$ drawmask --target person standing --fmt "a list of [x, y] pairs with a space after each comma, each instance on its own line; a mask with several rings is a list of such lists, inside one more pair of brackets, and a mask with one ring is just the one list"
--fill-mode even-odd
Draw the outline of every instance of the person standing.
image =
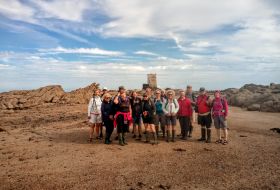
[[126, 136], [126, 134], [129, 130], [129, 126], [132, 120], [132, 112], [129, 98], [126, 95], [126, 93], [123, 93], [119, 96], [121, 97], [117, 96], [114, 99], [114, 103], [116, 106], [116, 112], [115, 116], [114, 125], [117, 126], [117, 131], [118, 135], [119, 143], [121, 146], [127, 145]]
[[[209, 96], [208, 96], [206, 91], [204, 87], [201, 87], [199, 91], [200, 95], [197, 98], [197, 102], [196, 102], [198, 110], [198, 124], [201, 125], [201, 139], [200, 137], [199, 141], [206, 141], [206, 143], [210, 143], [211, 141], [211, 126], [212, 122], [211, 113], [211, 101]], [[206, 133], [207, 135], [207, 140], [206, 137]]]
[[108, 93], [107, 93], [103, 95], [103, 101], [101, 106], [102, 120], [104, 125], [106, 129], [105, 144], [110, 144], [111, 142], [110, 138], [112, 133], [114, 129], [114, 123], [113, 125], [114, 115], [113, 102], [110, 94]]
[[161, 129], [161, 130], [163, 134], [163, 138], [165, 138], [165, 115], [163, 111], [163, 105], [165, 104], [166, 100], [165, 98], [161, 96], [161, 90], [159, 89], [157, 90], [156, 91], [156, 96], [154, 100], [156, 110], [155, 121], [155, 126], [157, 137], [159, 137], [159, 125]]
[[100, 96], [100, 91], [99, 89], [95, 89], [93, 95], [93, 96], [90, 100], [88, 106], [88, 115], [89, 123], [91, 123], [91, 125], [90, 129], [88, 142], [92, 142], [93, 138], [94, 128], [96, 129], [96, 133], [97, 139], [101, 139], [99, 135], [99, 129], [102, 129], [102, 121], [101, 110], [101, 106], [102, 102]]
[[135, 140], [141, 140], [142, 136], [142, 121], [141, 116], [142, 118], [142, 101], [140, 97], [138, 95], [136, 91], [133, 91], [131, 95], [131, 100], [130, 98], [132, 111], [133, 125], [133, 138], [136, 138], [136, 131], [138, 131], [138, 139]]
[[190, 128], [192, 120], [192, 111], [193, 113], [192, 107], [191, 100], [185, 96], [185, 93], [182, 89], [180, 92], [180, 96], [178, 99], [179, 109], [177, 114], [180, 124], [182, 137], [180, 138], [183, 140], [187, 140], [188, 132]]
[[145, 129], [146, 143], [149, 143], [150, 141], [150, 133], [152, 133], [154, 138], [154, 142], [153, 140], [152, 144], [158, 144], [157, 137], [154, 124], [155, 112], [155, 107], [154, 103], [148, 95], [146, 92], [143, 96], [142, 105], [142, 111], [143, 121]]
[[193, 92], [192, 87], [191, 85], [188, 85], [186, 91], [186, 96], [191, 102], [193, 110], [192, 119], [192, 120], [189, 131], [188, 132], [188, 137], [192, 137], [193, 127], [194, 122], [195, 124], [196, 114], [195, 110], [196, 104], [196, 98]]
[[166, 121], [167, 133], [167, 137], [166, 141], [169, 142], [170, 140], [170, 131], [172, 128], [172, 142], [175, 142], [176, 124], [176, 115], [179, 109], [178, 101], [174, 97], [175, 94], [174, 91], [170, 90], [168, 91], [167, 92], [167, 97], [168, 97], [165, 104], [163, 106], [163, 112], [165, 113]]
[[[212, 115], [217, 133], [218, 141], [217, 139], [216, 143], [221, 143], [224, 145], [228, 144], [228, 134], [226, 121], [228, 114], [228, 104], [225, 98], [223, 97], [221, 97], [221, 95], [220, 91], [215, 91], [214, 95], [215, 97], [213, 101], [212, 102]], [[221, 129], [223, 130], [224, 136], [224, 140], [222, 140], [221, 135]]]

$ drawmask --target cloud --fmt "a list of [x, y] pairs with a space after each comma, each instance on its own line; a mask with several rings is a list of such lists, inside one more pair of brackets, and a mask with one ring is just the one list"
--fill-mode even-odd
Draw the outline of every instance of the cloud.
[[265, 16], [265, 17], [273, 15], [275, 12], [264, 8], [262, 1], [256, 0], [246, 0], [248, 1], [238, 0], [233, 3], [221, 0], [207, 1], [190, 0], [186, 1], [176, 0], [172, 1], [160, 0], [156, 1], [126, 0], [116, 3], [112, 0], [107, 0], [103, 3], [104, 11], [113, 20], [103, 25], [105, 35], [126, 37], [139, 36], [168, 37], [170, 32], [177, 33], [189, 31], [196, 32], [205, 32], [213, 30], [220, 26], [234, 24], [245, 18], [257, 18]]
[[124, 53], [119, 51], [113, 51], [105, 50], [97, 48], [72, 48], [56, 47], [58, 48], [46, 49], [39, 49], [40, 52], [48, 53], [53, 54], [58, 54], [62, 53], [69, 54], [86, 54], [93, 55], [110, 56], [120, 56], [124, 55]]
[[34, 0], [33, 3], [37, 5], [37, 7], [41, 10], [39, 15], [37, 15], [37, 17], [46, 18], [52, 18], [79, 22], [83, 21], [83, 15], [86, 10], [90, 9], [91, 6], [90, 1], [86, 0], [81, 1], [79, 0], [70, 0], [72, 1], [66, 0], [52, 1]]
[[160, 56], [158, 54], [151, 52], [145, 51], [141, 50], [143, 51], [138, 51], [134, 52], [134, 54], [139, 55], [153, 56]]
[[26, 21], [34, 24], [35, 20], [33, 17], [35, 13], [35, 10], [32, 8], [28, 6], [23, 4], [21, 1], [17, 0], [10, 1], [8, 0], [1, 0], [0, 3], [0, 14], [1, 14], [9, 18], [17, 20]]

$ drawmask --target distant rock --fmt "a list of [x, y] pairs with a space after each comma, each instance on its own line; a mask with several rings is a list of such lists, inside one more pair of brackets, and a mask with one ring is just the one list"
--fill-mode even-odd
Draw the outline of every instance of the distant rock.
[[68, 93], [66, 93], [60, 98], [59, 102], [62, 103], [82, 104], [88, 103], [93, 94], [93, 91], [99, 87], [99, 85], [95, 83], [92, 83], [92, 84], [84, 88], [80, 88], [75, 90]]
[[243, 88], [237, 89], [228, 89], [224, 90], [224, 93], [230, 105], [235, 106], [246, 108], [250, 111], [276, 112], [280, 112], [280, 84], [276, 84], [272, 83], [269, 86], [252, 84], [247, 84], [242, 87]]
[[54, 100], [59, 98], [65, 93], [61, 86], [59, 85], [51, 85], [53, 86], [48, 86], [44, 87], [34, 90], [21, 90], [13, 91], [2, 93], [0, 93], [0, 109], [25, 109], [36, 106], [45, 104], [46, 103], [54, 103], [53, 99]]
[[247, 107], [248, 112], [249, 111], [260, 111], [260, 106], [261, 108], [260, 104], [253, 104]]
[[0, 94], [0, 110], [9, 110], [26, 109], [47, 104], [53, 104], [57, 103], [66, 104], [82, 104], [88, 102], [93, 93], [94, 89], [98, 88], [98, 84], [94, 83], [86, 87], [78, 89], [67, 93], [64, 91], [60, 85], [55, 85], [43, 87], [35, 90], [19, 90], [1, 93]]

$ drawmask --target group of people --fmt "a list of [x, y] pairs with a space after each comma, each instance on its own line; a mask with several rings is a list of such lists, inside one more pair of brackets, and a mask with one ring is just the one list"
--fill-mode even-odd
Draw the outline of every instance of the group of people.
[[[146, 143], [158, 144], [158, 139], [161, 135], [167, 142], [175, 142], [176, 138], [176, 131], [177, 119], [179, 122], [181, 130], [180, 139], [185, 140], [192, 137], [193, 125], [196, 120], [201, 127], [201, 137], [198, 141], [204, 141], [211, 144], [211, 132], [212, 120], [214, 120], [214, 125], [217, 132], [217, 138], [216, 143], [225, 145], [228, 144], [228, 136], [226, 119], [228, 115], [228, 105], [226, 99], [222, 97], [220, 91], [215, 91], [214, 98], [211, 98], [202, 86], [199, 90], [199, 94], [196, 98], [192, 90], [192, 86], [188, 85], [186, 90], [180, 90], [178, 100], [175, 96], [175, 92], [170, 89], [165, 90], [158, 89], [153, 92], [149, 86], [141, 97], [135, 90], [128, 96], [124, 86], [120, 86], [117, 95], [113, 97], [105, 87], [102, 92], [98, 89], [94, 90], [93, 96], [90, 100], [88, 107], [88, 117], [90, 124], [89, 142], [93, 142], [93, 135], [95, 130], [97, 139], [103, 139], [102, 129], [104, 125], [106, 129], [105, 140], [105, 144], [112, 144], [111, 137], [115, 127], [117, 130], [117, 134], [116, 138], [121, 146], [127, 145], [127, 141], [126, 136], [129, 131], [129, 126], [133, 126], [132, 132], [135, 139], [142, 141], [143, 136]], [[142, 131], [142, 122], [144, 126], [144, 131]], [[223, 132], [223, 138], [221, 134], [221, 129]]]

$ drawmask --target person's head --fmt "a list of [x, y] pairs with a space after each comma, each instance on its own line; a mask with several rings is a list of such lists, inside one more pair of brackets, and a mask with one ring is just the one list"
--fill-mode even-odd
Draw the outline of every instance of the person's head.
[[105, 86], [102, 90], [103, 95], [104, 94], [108, 92], [108, 88], [106, 87]]
[[106, 93], [104, 95], [104, 99], [103, 97], [104, 101], [109, 102], [110, 101], [112, 96], [110, 95], [112, 94]]
[[161, 90], [159, 89], [157, 89], [155, 93], [156, 93], [156, 96], [157, 98], [161, 97]]
[[199, 90], [200, 95], [205, 95], [206, 93], [206, 91], [204, 87], [201, 87]]
[[125, 100], [126, 98], [126, 93], [121, 93], [120, 96], [122, 100]]
[[161, 96], [165, 96], [165, 92], [162, 88], [161, 92]]
[[95, 89], [93, 92], [93, 96], [100, 96], [100, 90], [99, 89]]
[[145, 90], [148, 96], [151, 95], [152, 91], [151, 87], [147, 87], [146, 90]]
[[119, 88], [119, 92], [120, 94], [124, 94], [126, 91], [125, 87], [124, 86], [120, 86]]
[[219, 90], [216, 90], [214, 94], [215, 98], [219, 98], [221, 94]]
[[147, 93], [144, 93], [143, 96], [143, 100], [145, 101], [149, 99], [147, 98], [149, 98]]
[[184, 90], [180, 90], [179, 94], [180, 92], [180, 98], [186, 97], [185, 96], [185, 94]]
[[138, 96], [137, 91], [132, 91], [131, 96], [131, 97], [136, 98]]
[[174, 93], [172, 90], [168, 90], [167, 93], [167, 98], [169, 99], [173, 99]]
[[187, 93], [192, 93], [192, 87], [193, 86], [189, 85], [187, 87]]

